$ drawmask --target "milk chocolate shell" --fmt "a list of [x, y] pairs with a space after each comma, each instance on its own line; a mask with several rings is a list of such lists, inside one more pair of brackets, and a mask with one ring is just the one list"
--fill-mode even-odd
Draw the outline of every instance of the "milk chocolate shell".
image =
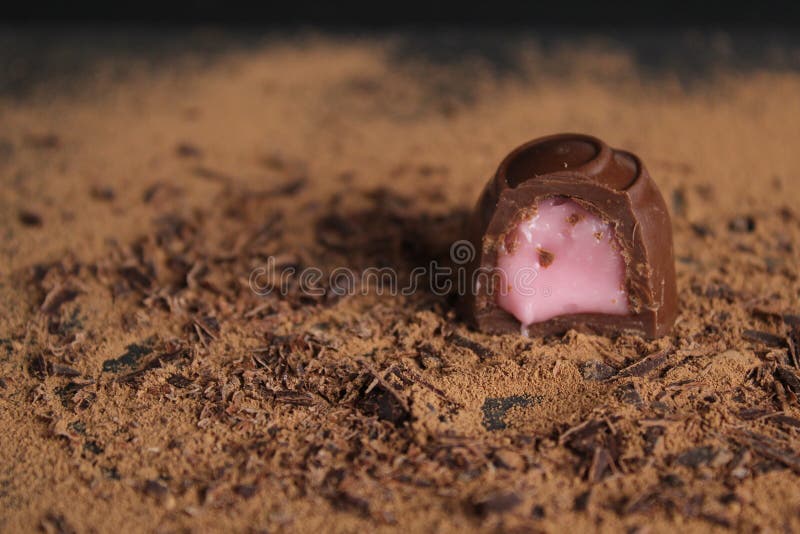
[[[470, 239], [477, 253], [469, 266], [470, 289], [462, 300], [466, 316], [479, 330], [491, 333], [522, 333], [533, 336], [560, 334], [570, 329], [606, 335], [629, 333], [654, 338], [669, 334], [678, 313], [671, 223], [664, 200], [641, 160], [629, 152], [613, 149], [595, 137], [577, 134], [561, 134], [533, 140], [512, 151], [502, 162], [482, 192], [470, 222]], [[572, 305], [564, 309], [579, 312], [558, 314], [549, 318], [525, 324], [499, 304], [499, 285], [510, 283], [495, 276], [489, 278], [477, 276], [479, 272], [496, 272], [499, 258], [515, 246], [508, 241], [522, 224], [536, 217], [538, 206], [549, 206], [566, 202], [602, 225], [613, 230], [613, 246], [619, 256], [619, 289], [627, 303], [622, 312], [607, 313]], [[538, 269], [557, 268], [560, 258], [540, 249], [540, 262], [533, 261]], [[592, 265], [597, 256], [587, 255], [585, 263]], [[576, 245], [571, 240], [573, 263]], [[559, 292], [562, 288], [551, 287], [547, 291]], [[587, 291], [585, 280], [583, 288], [571, 291]]]

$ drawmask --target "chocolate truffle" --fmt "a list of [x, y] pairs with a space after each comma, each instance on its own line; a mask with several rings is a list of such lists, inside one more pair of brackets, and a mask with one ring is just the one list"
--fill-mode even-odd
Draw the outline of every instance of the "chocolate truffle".
[[504, 159], [484, 189], [470, 221], [470, 239], [477, 252], [469, 266], [469, 290], [463, 301], [466, 316], [478, 329], [491, 333], [518, 332], [527, 335], [561, 334], [570, 329], [607, 335], [630, 333], [652, 338], [668, 334], [678, 313], [671, 225], [665, 202], [641, 160], [629, 152], [613, 149], [595, 137], [577, 134], [562, 134], [536, 139], [515, 149]]

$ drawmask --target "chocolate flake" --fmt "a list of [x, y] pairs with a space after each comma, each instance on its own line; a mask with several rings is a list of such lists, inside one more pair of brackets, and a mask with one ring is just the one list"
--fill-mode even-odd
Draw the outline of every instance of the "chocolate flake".
[[786, 367], [779, 367], [775, 369], [774, 376], [786, 389], [792, 392], [796, 395], [800, 395], [800, 380], [795, 372]]
[[696, 468], [709, 463], [715, 457], [714, 449], [709, 446], [700, 446], [688, 450], [680, 454], [676, 459], [677, 463], [687, 467]]
[[51, 367], [49, 363], [42, 354], [37, 354], [29, 357], [28, 368], [28, 372], [33, 376], [41, 380], [45, 378], [50, 373]]
[[603, 362], [596, 360], [592, 360], [584, 364], [582, 368], [582, 375], [585, 380], [600, 381], [607, 380], [616, 374], [616, 369]]
[[588, 479], [591, 484], [602, 480], [606, 472], [612, 467], [613, 459], [609, 451], [604, 447], [599, 447], [595, 449], [591, 465], [589, 469]]
[[145, 290], [150, 289], [152, 282], [149, 276], [145, 275], [138, 267], [132, 266], [119, 267], [118, 272], [128, 283], [132, 289]]
[[473, 497], [472, 502], [473, 509], [477, 515], [484, 517], [490, 514], [507, 512], [514, 509], [522, 503], [521, 497], [513, 492], [499, 490]]
[[181, 389], [185, 389], [189, 387], [192, 383], [192, 381], [184, 376], [180, 374], [172, 374], [167, 380], [168, 383], [173, 386]]
[[641, 377], [659, 368], [665, 364], [671, 352], [670, 349], [665, 349], [651, 354], [621, 370], [618, 375], [620, 377]]
[[281, 390], [274, 392], [274, 397], [277, 402], [297, 406], [311, 406], [315, 403], [312, 395], [307, 392], [290, 390]]
[[51, 373], [56, 376], [75, 377], [82, 375], [79, 371], [71, 367], [65, 365], [59, 364], [52, 364], [52, 368]]
[[792, 363], [796, 369], [800, 369], [800, 324], [798, 325], [793, 325], [786, 341], [789, 349], [789, 354]]
[[387, 421], [396, 426], [400, 426], [410, 419], [410, 411], [401, 396], [392, 388], [388, 388], [381, 384], [378, 384], [370, 388], [370, 384], [367, 384], [356, 403], [359, 409], [367, 415], [377, 416], [379, 420]]
[[738, 216], [729, 221], [728, 228], [731, 232], [746, 233], [751, 233], [755, 230], [756, 226], [755, 220], [752, 216], [746, 215], [748, 216]]
[[350, 475], [345, 475], [341, 474], [342, 479], [338, 485], [334, 503], [346, 509], [353, 509], [364, 515], [369, 515], [371, 504], [363, 484], [355, 477]]
[[103, 364], [103, 371], [108, 372], [117, 373], [125, 368], [132, 368], [136, 367], [141, 359], [145, 356], [153, 352], [153, 348], [147, 345], [131, 344], [126, 347], [126, 352], [115, 359], [106, 360]]
[[634, 383], [628, 382], [618, 387], [615, 391], [616, 397], [622, 402], [628, 404], [639, 406], [643, 403], [642, 399]]
[[795, 473], [800, 474], [800, 456], [794, 453], [783, 450], [771, 439], [747, 430], [737, 430], [729, 435], [734, 441], [751, 449], [758, 454], [767, 458], [778, 462], [793, 470]]
[[157, 480], [147, 480], [144, 484], [142, 490], [147, 495], [157, 498], [162, 498], [168, 495], [169, 491], [166, 485], [161, 482]]
[[783, 337], [770, 333], [757, 330], [746, 329], [742, 333], [742, 338], [746, 340], [761, 343], [773, 347], [786, 347], [786, 341]]
[[62, 514], [52, 512], [48, 512], [41, 521], [41, 527], [44, 532], [55, 534], [75, 534], [76, 530], [72, 527]]
[[482, 406], [483, 417], [482, 424], [486, 430], [501, 430], [507, 428], [504, 418], [507, 412], [514, 407], [529, 407], [540, 403], [545, 399], [541, 396], [535, 396], [527, 394], [496, 398], [486, 398]]
[[800, 429], [800, 419], [782, 414], [777, 414], [768, 417], [768, 420], [778, 425], [779, 426], [792, 427]]
[[75, 299], [80, 293], [78, 290], [67, 286], [59, 285], [51, 290], [46, 296], [40, 307], [40, 311], [45, 314], [54, 315], [58, 313], [61, 306], [62, 305]]

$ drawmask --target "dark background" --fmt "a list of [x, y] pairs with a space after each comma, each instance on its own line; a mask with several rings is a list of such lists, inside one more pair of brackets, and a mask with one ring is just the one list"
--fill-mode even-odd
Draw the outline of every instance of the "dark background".
[[367, 26], [381, 27], [403, 25], [423, 26], [445, 24], [599, 26], [618, 28], [631, 25], [712, 27], [797, 26], [800, 21], [800, 2], [768, 0], [756, 1], [647, 1], [558, 0], [554, 1], [488, 0], [478, 2], [446, 0], [354, 1], [287, 0], [280, 2], [249, 2], [241, 0], [188, 0], [168, 1], [142, 0], [126, 3], [110, 1], [85, 0], [81, 1], [34, 0], [29, 2], [11, 2], [0, 10], [0, 20], [7, 22], [100, 22], [192, 24], [280, 25]]
[[[676, 76], [687, 88], [703, 82], [718, 68], [743, 74], [762, 69], [800, 71], [800, 0], [793, 2], [771, 0], [747, 2], [727, 1], [646, 1], [558, 0], [547, 2], [512, 0], [458, 1], [412, 0], [390, 2], [294, 0], [255, 3], [238, 0], [142, 0], [126, 3], [91, 0], [34, 0], [0, 4], [0, 96], [31, 97], [40, 89], [60, 92], [81, 90], [81, 82], [98, 62], [113, 63], [117, 77], [122, 80], [135, 65], [172, 68], [175, 60], [188, 54], [211, 61], [231, 50], [253, 49], [278, 40], [302, 46], [304, 36], [319, 33], [352, 36], [393, 36], [389, 59], [400, 69], [421, 64], [459, 66], [475, 60], [491, 67], [497, 76], [519, 75], [519, 50], [534, 40], [541, 51], [556, 50], [566, 42], [579, 46], [594, 46], [592, 39], [600, 36], [607, 47], [626, 50], [643, 77]], [[556, 62], [548, 64], [553, 73], [562, 68]]]

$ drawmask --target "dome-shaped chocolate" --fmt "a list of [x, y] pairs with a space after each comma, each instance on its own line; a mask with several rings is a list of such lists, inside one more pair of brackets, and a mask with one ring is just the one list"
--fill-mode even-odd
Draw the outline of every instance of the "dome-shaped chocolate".
[[[677, 298], [671, 222], [664, 200], [641, 160], [631, 153], [613, 149], [597, 138], [578, 134], [561, 134], [533, 140], [513, 150], [501, 163], [481, 194], [471, 220], [470, 238], [477, 251], [469, 272], [470, 290], [464, 298], [465, 315], [480, 330], [493, 333], [526, 332], [530, 335], [545, 335], [562, 333], [570, 329], [605, 334], [633, 333], [652, 338], [669, 334], [677, 314]], [[627, 313], [615, 314], [584, 312], [559, 315], [543, 321], [525, 325], [498, 304], [497, 291], [500, 280], [497, 276], [498, 255], [507, 253], [507, 240], [518, 225], [536, 215], [538, 205], [553, 196], [569, 200], [600, 219], [614, 232], [616, 245], [624, 263], [623, 285], [628, 302]]]

